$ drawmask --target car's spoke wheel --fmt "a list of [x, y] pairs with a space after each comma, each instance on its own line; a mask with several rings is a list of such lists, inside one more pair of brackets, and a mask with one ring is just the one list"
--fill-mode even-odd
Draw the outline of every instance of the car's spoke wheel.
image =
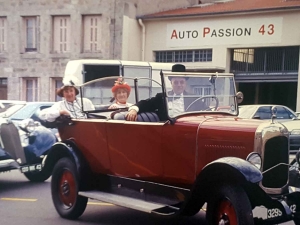
[[54, 168], [52, 176], [51, 183], [52, 199], [55, 207], [60, 216], [66, 218], [71, 219], [75, 219], [82, 215], [86, 207], [87, 203], [87, 198], [78, 195], [79, 180], [78, 175], [75, 164], [73, 163], [71, 159], [67, 158], [61, 158], [57, 163]]
[[240, 187], [231, 186], [230, 184], [225, 186], [221, 186], [214, 189], [215, 191], [210, 194], [212, 195], [209, 199], [207, 205], [207, 213], [206, 217], [209, 225], [252, 225], [254, 224], [251, 205], [247, 195], [244, 190]]
[[222, 201], [221, 199], [217, 212], [216, 217], [218, 218], [217, 220], [219, 225], [227, 224], [229, 225], [233, 224], [237, 224], [237, 222], [235, 210], [231, 202], [227, 199], [223, 199]]
[[73, 175], [70, 171], [66, 170], [64, 170], [60, 180], [59, 185], [60, 191], [59, 189], [59, 194], [61, 201], [65, 206], [67, 208], [71, 208], [74, 204], [76, 201], [76, 194], [77, 190], [76, 189], [76, 185], [75, 180]]

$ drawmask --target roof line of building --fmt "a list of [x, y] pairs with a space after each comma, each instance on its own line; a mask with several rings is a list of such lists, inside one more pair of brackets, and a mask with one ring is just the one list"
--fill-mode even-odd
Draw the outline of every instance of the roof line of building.
[[237, 14], [250, 13], [256, 13], [269, 11], [270, 12], [288, 10], [293, 11], [300, 10], [300, 6], [289, 6], [285, 7], [280, 7], [259, 9], [243, 10], [239, 10], [222, 12], [218, 12], [200, 13], [175, 15], [171, 15], [153, 16], [149, 15], [137, 16], [136, 19], [141, 19], [148, 20], [146, 19], [152, 20], [166, 18], [164, 19], [170, 18], [174, 18], [193, 17], [204, 16], [223, 15]]

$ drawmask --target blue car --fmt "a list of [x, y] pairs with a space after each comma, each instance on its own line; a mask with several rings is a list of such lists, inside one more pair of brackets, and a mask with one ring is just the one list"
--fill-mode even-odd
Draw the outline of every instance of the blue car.
[[6, 102], [0, 104], [0, 140], [1, 138], [0, 147], [0, 172], [3, 172], [17, 169], [27, 177], [30, 181], [37, 182], [42, 182], [49, 178], [51, 174], [51, 172], [44, 170], [46, 157], [50, 148], [58, 139], [55, 133], [58, 132], [42, 126], [38, 117], [39, 110], [50, 107], [54, 103], [48, 102], [23, 102], [17, 101], [8, 103]]

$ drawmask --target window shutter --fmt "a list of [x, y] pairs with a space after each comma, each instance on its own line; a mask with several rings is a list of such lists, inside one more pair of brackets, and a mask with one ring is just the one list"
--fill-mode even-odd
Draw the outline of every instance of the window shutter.
[[41, 36], [40, 27], [40, 16], [37, 16], [36, 23], [36, 44], [37, 52], [40, 52], [40, 38], [41, 40], [40, 34]]
[[84, 24], [83, 22], [84, 28], [84, 47], [83, 45], [84, 52], [99, 52], [101, 49], [101, 24], [102, 26], [101, 20], [101, 16], [84, 16]]
[[70, 17], [68, 16], [56, 16], [58, 17], [54, 17], [54, 32], [53, 36], [54, 36], [53, 40], [54, 52], [57, 53], [69, 52], [70, 50]]
[[7, 46], [7, 19], [5, 18], [0, 18], [0, 52], [5, 52], [7, 47], [6, 44]]

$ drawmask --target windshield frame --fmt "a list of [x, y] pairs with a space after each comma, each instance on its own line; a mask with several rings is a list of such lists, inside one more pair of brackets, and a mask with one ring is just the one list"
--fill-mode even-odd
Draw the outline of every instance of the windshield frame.
[[[238, 116], [238, 106], [236, 96], [232, 95], [234, 103], [234, 113], [227, 112], [223, 111], [196, 111], [184, 112], [178, 115], [172, 117], [169, 115], [167, 101], [167, 86], [164, 79], [167, 79], [167, 76], [177, 76], [181, 77], [184, 76], [205, 77], [209, 79], [213, 76], [218, 78], [227, 77], [233, 79], [232, 86], [233, 84], [234, 94], [236, 93], [236, 88], [234, 80], [233, 74], [219, 73], [186, 73], [164, 72], [160, 71], [160, 80], [155, 79], [147, 77], [135, 77], [117, 76], [105, 77], [92, 80], [85, 83], [79, 86], [78, 87], [80, 91], [79, 95], [81, 99], [81, 105], [83, 113], [93, 113], [104, 112], [115, 111], [119, 109], [102, 109], [88, 110], [84, 110], [82, 98], [87, 98], [83, 95], [84, 91], [84, 88], [91, 84], [107, 80], [116, 80], [121, 77], [125, 80], [132, 80], [134, 85], [131, 85], [132, 89], [135, 93], [135, 102], [131, 103], [136, 104], [139, 100], [139, 80], [149, 80], [150, 82], [154, 82], [157, 87], [161, 89], [164, 97], [163, 98], [165, 110], [169, 119], [172, 120], [184, 115], [195, 114], [201, 113], [202, 114], [212, 113], [213, 114], [221, 114]], [[155, 97], [150, 94], [149, 98]]]
[[153, 82], [161, 88], [162, 88], [162, 86], [158, 81], [151, 78], [145, 77], [135, 77], [117, 76], [113, 76], [109, 77], [105, 77], [92, 80], [83, 84], [78, 87], [79, 89], [79, 94], [81, 102], [82, 111], [85, 113], [92, 113], [105, 112], [109, 112], [118, 110], [120, 109], [102, 109], [88, 110], [84, 110], [83, 105], [83, 98], [86, 98], [86, 96], [83, 96], [83, 89], [87, 86], [92, 84], [95, 83], [107, 80], [114, 80], [114, 81], [121, 77], [126, 81], [126, 80], [130, 80], [133, 81], [132, 91], [136, 92], [135, 93], [135, 102], [132, 104], [136, 104], [139, 100], [139, 80], [148, 80], [149, 82]]
[[[197, 114], [202, 113], [200, 114], [205, 114], [209, 113], [210, 114], [223, 114], [228, 115], [237, 116], [239, 112], [237, 99], [236, 96], [236, 86], [234, 78], [234, 75], [231, 73], [217, 73], [219, 72], [213, 73], [206, 73], [186, 72], [165, 72], [161, 71], [161, 73], [160, 73], [163, 91], [164, 101], [165, 111], [167, 112], [169, 120], [173, 120], [186, 115]], [[218, 78], [223, 78], [221, 77], [228, 78], [232, 78], [233, 82], [232, 83], [234, 91], [234, 95], [232, 96], [234, 100], [234, 111], [235, 113], [226, 112], [222, 111], [196, 111], [184, 112], [179, 114], [175, 116], [170, 116], [169, 114], [167, 98], [168, 98], [167, 91], [167, 87], [166, 83], [168, 79], [168, 76], [177, 77], [192, 77], [190, 76], [197, 77], [204, 77], [208, 78], [208, 79], [213, 77]]]

